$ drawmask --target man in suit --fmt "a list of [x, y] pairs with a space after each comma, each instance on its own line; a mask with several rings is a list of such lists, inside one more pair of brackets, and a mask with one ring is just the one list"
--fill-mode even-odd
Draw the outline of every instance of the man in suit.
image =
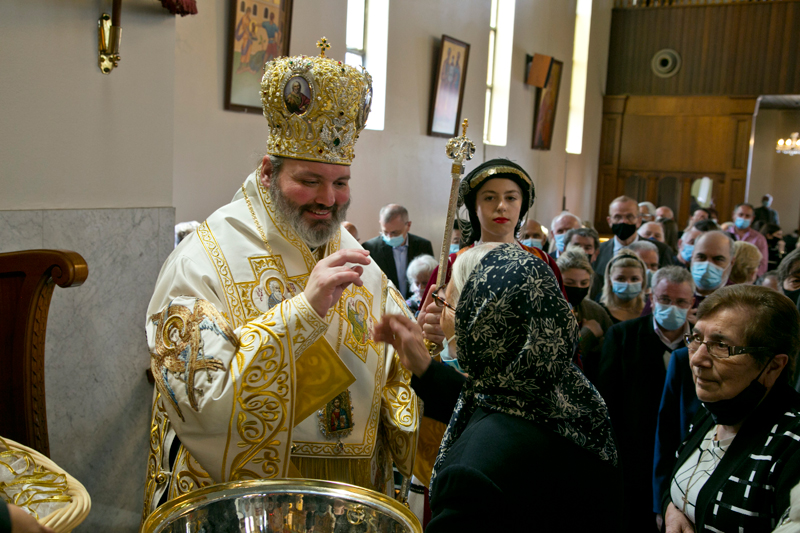
[[754, 210], [754, 214], [755, 216], [753, 226], [754, 229], [759, 230], [763, 225], [770, 224], [780, 225], [778, 212], [771, 208], [773, 197], [769, 194], [765, 194], [761, 200], [762, 205]]
[[[601, 278], [604, 276], [606, 267], [609, 262], [620, 249], [625, 248], [640, 238], [636, 232], [641, 225], [641, 217], [636, 200], [626, 196], [622, 196], [613, 200], [609, 207], [609, 213], [607, 221], [615, 236], [600, 245], [597, 259], [594, 266], [596, 272]], [[658, 241], [651, 241], [657, 246], [659, 254], [659, 268], [672, 265], [672, 254], [668, 246]]]
[[650, 297], [654, 314], [616, 324], [607, 330], [602, 350], [598, 375], [594, 383], [606, 402], [617, 439], [619, 456], [623, 468], [625, 507], [629, 520], [626, 531], [637, 532], [656, 531], [656, 522], [652, 507], [652, 468], [657, 420], [670, 354], [683, 344], [683, 335], [689, 332], [687, 317], [693, 302], [694, 285], [691, 274], [684, 268], [673, 266], [657, 270], [653, 278], [653, 289]]
[[414, 258], [424, 254], [433, 255], [431, 242], [426, 239], [409, 233], [411, 222], [406, 208], [396, 204], [389, 204], [380, 209], [379, 222], [381, 229], [381, 235], [363, 243], [363, 248], [370, 251], [371, 257], [398, 289], [406, 300], [411, 296], [411, 285], [406, 275], [407, 267]]

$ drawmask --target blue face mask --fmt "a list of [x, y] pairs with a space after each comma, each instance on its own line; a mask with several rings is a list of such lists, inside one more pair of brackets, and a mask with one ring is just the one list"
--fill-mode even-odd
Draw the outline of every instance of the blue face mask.
[[637, 297], [642, 291], [642, 282], [636, 282], [632, 283], [612, 281], [613, 292], [620, 300], [629, 301]]
[[704, 262], [697, 262], [692, 264], [692, 275], [696, 285], [703, 290], [713, 290], [718, 288], [722, 282], [722, 276], [725, 270], [708, 261]]
[[401, 235], [394, 237], [388, 237], [382, 233], [382, 238], [385, 243], [389, 246], [393, 248], [397, 247], [403, 244], [405, 240], [405, 236]]
[[559, 235], [555, 235], [555, 241], [558, 252], [561, 253], [564, 251], [565, 247], [565, 243], [566, 233], [563, 233]]
[[450, 245], [449, 253], [451, 254], [456, 253], [460, 250], [459, 244], [455, 243], [454, 243]]
[[463, 371], [458, 362], [457, 358], [457, 354], [453, 353], [452, 357], [449, 353], [449, 348], [450, 342], [454, 340], [456, 337], [455, 335], [449, 339], [446, 339], [443, 350], [440, 353], [441, 361], [446, 364], [453, 367], [460, 372], [464, 372]]
[[740, 217], [736, 217], [735, 220], [735, 227], [742, 230], [750, 228], [751, 220]]
[[692, 253], [693, 255], [694, 245], [684, 244], [680, 251], [682, 259], [687, 262], [687, 263], [691, 261]]
[[673, 331], [683, 327], [686, 321], [688, 313], [688, 309], [684, 309], [671, 305], [666, 305], [656, 302], [654, 311], [653, 313], [656, 321], [664, 330]]
[[542, 250], [542, 243], [541, 239], [528, 238], [521, 241], [525, 246], [538, 248]]

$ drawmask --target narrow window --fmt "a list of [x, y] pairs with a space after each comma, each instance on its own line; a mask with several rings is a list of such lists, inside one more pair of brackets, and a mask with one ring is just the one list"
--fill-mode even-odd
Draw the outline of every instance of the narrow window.
[[576, 10], [573, 56], [568, 123], [566, 152], [572, 154], [580, 154], [582, 150], [582, 143], [584, 123], [589, 43], [590, 39], [592, 0], [578, 0]]
[[346, 48], [345, 62], [353, 66], [366, 68], [373, 80], [373, 95], [370, 115], [365, 129], [384, 130], [387, 61], [388, 45], [388, 28], [389, 0], [348, 0], [347, 7]]
[[485, 103], [484, 128], [484, 143], [494, 145], [505, 146], [507, 141], [507, 135], [511, 65], [513, 42], [515, 6], [515, 0], [492, 0], [491, 7], [489, 30], [489, 51]]

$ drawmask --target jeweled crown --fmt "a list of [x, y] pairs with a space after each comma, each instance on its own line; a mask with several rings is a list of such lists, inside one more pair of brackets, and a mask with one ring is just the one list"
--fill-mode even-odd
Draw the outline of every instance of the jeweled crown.
[[261, 85], [261, 94], [264, 115], [269, 125], [269, 136], [267, 142], [267, 153], [283, 157], [344, 165], [350, 165], [354, 157], [354, 147], [359, 134], [363, 129], [369, 114], [372, 96], [372, 78], [363, 68], [358, 69], [325, 56], [325, 50], [331, 46], [324, 37], [316, 44], [322, 49], [319, 57], [300, 56], [279, 58], [267, 63]]

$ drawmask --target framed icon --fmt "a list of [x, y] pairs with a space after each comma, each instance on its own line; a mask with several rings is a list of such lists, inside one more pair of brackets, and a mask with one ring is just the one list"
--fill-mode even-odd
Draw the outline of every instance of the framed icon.
[[230, 0], [231, 15], [225, 109], [234, 111], [262, 113], [262, 109], [260, 92], [265, 63], [279, 57], [288, 55], [290, 38], [292, 7], [293, 0]]

